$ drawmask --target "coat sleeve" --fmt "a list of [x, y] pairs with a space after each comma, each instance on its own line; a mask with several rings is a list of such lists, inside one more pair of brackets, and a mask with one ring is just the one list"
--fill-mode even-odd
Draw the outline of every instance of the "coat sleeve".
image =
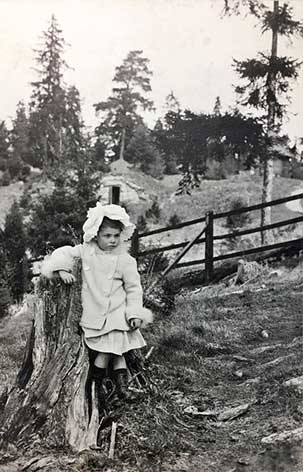
[[60, 270], [71, 272], [77, 259], [81, 258], [82, 250], [82, 244], [73, 247], [71, 246], [64, 246], [55, 250], [50, 256], [46, 256], [42, 264], [41, 269], [41, 274], [46, 277], [50, 279], [54, 277], [56, 272]]
[[126, 294], [126, 311], [125, 311], [127, 322], [132, 318], [139, 318], [139, 315], [142, 310], [143, 306], [143, 293], [141, 283], [140, 276], [137, 269], [137, 263], [135, 259], [131, 256], [127, 256], [127, 260], [125, 262], [125, 268], [123, 272], [123, 277], [124, 287]]

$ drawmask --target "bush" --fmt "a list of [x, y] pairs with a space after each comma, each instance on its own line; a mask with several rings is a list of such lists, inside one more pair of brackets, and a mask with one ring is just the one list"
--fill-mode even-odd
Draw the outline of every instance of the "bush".
[[8, 312], [11, 301], [10, 292], [6, 281], [4, 280], [0, 280], [0, 318], [2, 318], [8, 315]]
[[303, 164], [299, 162], [296, 161], [292, 163], [291, 169], [290, 174], [291, 172], [291, 178], [298, 179], [303, 179]]
[[0, 159], [0, 171], [4, 172], [7, 168], [7, 159], [1, 158]]
[[155, 199], [152, 204], [152, 206], [145, 212], [145, 216], [148, 220], [149, 219], [153, 220], [154, 223], [156, 223], [159, 221], [161, 214], [161, 210], [159, 206], [158, 201], [159, 200]]
[[6, 169], [3, 174], [0, 181], [0, 185], [4, 186], [8, 186], [9, 185], [11, 181], [11, 177], [10, 173], [8, 169]]
[[225, 169], [224, 168], [224, 164], [221, 163], [215, 160], [212, 160], [207, 162], [205, 174], [205, 179], [214, 180], [219, 180], [226, 179], [227, 177], [227, 173]]
[[147, 231], [148, 227], [146, 219], [143, 215], [140, 215], [137, 220], [137, 222], [136, 226], [139, 233], [141, 233]]
[[29, 176], [31, 173], [31, 167], [29, 165], [25, 164], [23, 164], [21, 169], [20, 174], [19, 176], [21, 180], [26, 180]]
[[177, 160], [175, 156], [171, 155], [173, 156], [168, 156], [168, 157], [165, 161], [165, 174], [169, 175], [173, 175], [178, 174]]
[[168, 225], [170, 226], [174, 226], [180, 223], [181, 223], [181, 221], [179, 217], [175, 212], [169, 219], [168, 221]]
[[[146, 274], [150, 278], [154, 274], [161, 272], [168, 266], [169, 260], [167, 256], [163, 253], [157, 253], [155, 254], [148, 254], [144, 256], [139, 258], [139, 262], [138, 266], [140, 273]], [[142, 244], [141, 250], [148, 249], [156, 246], [145, 246], [144, 248]]]
[[[243, 212], [241, 213], [228, 216], [227, 215], [226, 222], [226, 226], [232, 229], [242, 228], [242, 227], [246, 225], [251, 221], [251, 217], [249, 212]], [[230, 211], [238, 210], [248, 205], [248, 203], [246, 199], [242, 197], [236, 197], [231, 201], [230, 206]]]
[[13, 300], [18, 302], [22, 300], [23, 296], [27, 289], [28, 283], [28, 266], [26, 252], [26, 238], [21, 214], [19, 206], [15, 201], [6, 217], [4, 232], [4, 246], [8, 261], [7, 265], [8, 267], [8, 278]]
[[23, 165], [22, 160], [19, 158], [13, 157], [9, 159], [8, 160], [8, 169], [10, 173], [11, 177], [11, 178], [15, 178], [21, 174], [22, 169]]

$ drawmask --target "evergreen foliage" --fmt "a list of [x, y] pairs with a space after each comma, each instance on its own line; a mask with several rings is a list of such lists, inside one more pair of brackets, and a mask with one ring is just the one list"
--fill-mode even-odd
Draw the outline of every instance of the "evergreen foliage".
[[148, 225], [146, 219], [144, 215], [140, 215], [137, 220], [137, 222], [136, 227], [139, 233], [142, 233], [148, 230]]
[[4, 234], [2, 229], [0, 229], [0, 319], [8, 314], [8, 310], [12, 300], [9, 288], [8, 275], [7, 258], [5, 249], [4, 244]]
[[2, 161], [6, 161], [9, 157], [9, 144], [10, 146], [9, 137], [9, 132], [4, 121], [3, 121], [1, 122], [0, 123], [0, 160]]
[[168, 225], [170, 226], [174, 226], [180, 223], [181, 223], [181, 218], [180, 220], [179, 216], [175, 213], [171, 215], [168, 221]]
[[112, 95], [106, 100], [98, 103], [94, 105], [95, 109], [101, 120], [99, 125], [96, 130], [96, 135], [104, 144], [108, 155], [112, 154], [115, 158], [124, 157], [124, 150], [130, 139], [136, 126], [143, 123], [143, 119], [140, 112], [153, 109], [153, 102], [148, 96], [151, 91], [150, 78], [152, 74], [149, 68], [149, 60], [143, 57], [143, 51], [139, 50], [134, 50], [129, 52], [121, 65], [115, 68], [115, 74], [113, 80], [114, 86], [112, 90]]
[[145, 173], [159, 179], [163, 177], [164, 167], [163, 159], [159, 151], [154, 143], [151, 135], [148, 129], [144, 126], [140, 125], [135, 130], [126, 150], [126, 159], [134, 164], [134, 165]]
[[79, 156], [86, 144], [84, 136], [84, 125], [81, 115], [81, 102], [79, 92], [75, 86], [65, 86], [63, 79], [63, 73], [68, 67], [63, 57], [66, 46], [62, 33], [54, 14], [47, 31], [43, 32], [41, 46], [36, 51], [36, 70], [39, 79], [32, 83], [32, 93], [30, 103], [29, 128], [29, 145], [30, 149], [28, 161], [31, 165], [42, 168], [46, 174], [53, 175], [53, 168], [75, 167]]
[[161, 211], [157, 198], [155, 198], [151, 206], [145, 213], [145, 218], [153, 221], [153, 223], [157, 223], [159, 220], [161, 215]]
[[[240, 213], [227, 216], [226, 221], [226, 226], [231, 229], [235, 230], [241, 228], [245, 226], [251, 221], [251, 217], [249, 212], [242, 212]], [[249, 205], [247, 201], [244, 197], [240, 196], [236, 198], [235, 198], [231, 201], [229, 211], [239, 210]]]
[[28, 283], [28, 266], [26, 252], [26, 236], [21, 212], [18, 203], [15, 201], [6, 217], [3, 237], [4, 235], [4, 244], [7, 261], [8, 281], [13, 300], [18, 302], [22, 300], [23, 296], [27, 289]]
[[35, 202], [31, 206], [30, 219], [27, 225], [28, 241], [29, 248], [34, 256], [39, 256], [63, 245], [73, 245], [81, 242], [83, 224], [86, 219], [88, 209], [96, 204], [97, 199], [96, 194], [99, 184], [99, 177], [92, 174], [91, 171], [82, 167], [77, 169], [77, 172], [72, 176], [65, 174], [61, 174], [56, 178], [54, 191], [49, 195], [42, 196], [40, 200]]
[[[270, 31], [272, 35], [270, 54], [266, 53], [259, 53], [257, 58], [248, 59], [243, 61], [234, 61], [234, 66], [242, 81], [241, 85], [235, 88], [241, 98], [242, 104], [263, 111], [263, 120], [266, 132], [265, 149], [263, 165], [262, 203], [272, 200], [272, 194], [274, 171], [275, 146], [278, 138], [278, 134], [281, 129], [282, 119], [286, 110], [286, 104], [289, 99], [288, 94], [291, 88], [291, 81], [296, 80], [301, 63], [293, 57], [278, 56], [278, 37], [285, 37], [290, 40], [295, 34], [303, 37], [303, 22], [293, 20], [292, 16], [293, 10], [285, 1], [281, 7], [278, 0], [273, 0], [273, 9], [269, 10], [266, 5], [257, 0], [246, 0], [250, 10], [258, 19], [262, 33]], [[261, 226], [271, 223], [271, 206], [261, 209]], [[261, 232], [261, 240], [264, 244], [268, 238], [268, 233]], [[225, 0], [225, 3], [228, 7], [232, 0]], [[240, 8], [234, 5], [236, 10]]]

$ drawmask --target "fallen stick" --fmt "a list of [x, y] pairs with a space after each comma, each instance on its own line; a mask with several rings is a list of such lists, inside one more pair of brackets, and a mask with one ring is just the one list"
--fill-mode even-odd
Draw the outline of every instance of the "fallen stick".
[[154, 346], [152, 346], [147, 353], [144, 359], [145, 361], [148, 360], [152, 353], [154, 349]]
[[109, 459], [113, 459], [114, 457], [115, 448], [116, 436], [117, 428], [117, 424], [116, 422], [112, 422], [111, 436], [110, 441], [109, 455]]

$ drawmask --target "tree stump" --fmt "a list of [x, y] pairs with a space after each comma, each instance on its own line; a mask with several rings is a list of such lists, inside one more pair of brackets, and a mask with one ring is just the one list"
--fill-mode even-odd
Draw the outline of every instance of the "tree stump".
[[18, 447], [22, 447], [38, 439], [49, 447], [68, 447], [75, 451], [81, 451], [97, 445], [97, 438], [99, 422], [96, 401], [93, 393], [92, 415], [89, 421], [88, 406], [85, 391], [85, 387], [89, 366], [88, 351], [84, 343], [79, 325], [82, 310], [81, 299], [81, 269], [78, 265], [76, 273], [77, 282], [71, 286], [66, 286], [57, 278], [50, 281], [43, 279], [39, 280], [38, 293], [34, 308], [34, 317], [31, 332], [27, 342], [23, 363], [17, 376], [15, 384], [1, 405], [0, 418], [0, 448], [10, 443]]

